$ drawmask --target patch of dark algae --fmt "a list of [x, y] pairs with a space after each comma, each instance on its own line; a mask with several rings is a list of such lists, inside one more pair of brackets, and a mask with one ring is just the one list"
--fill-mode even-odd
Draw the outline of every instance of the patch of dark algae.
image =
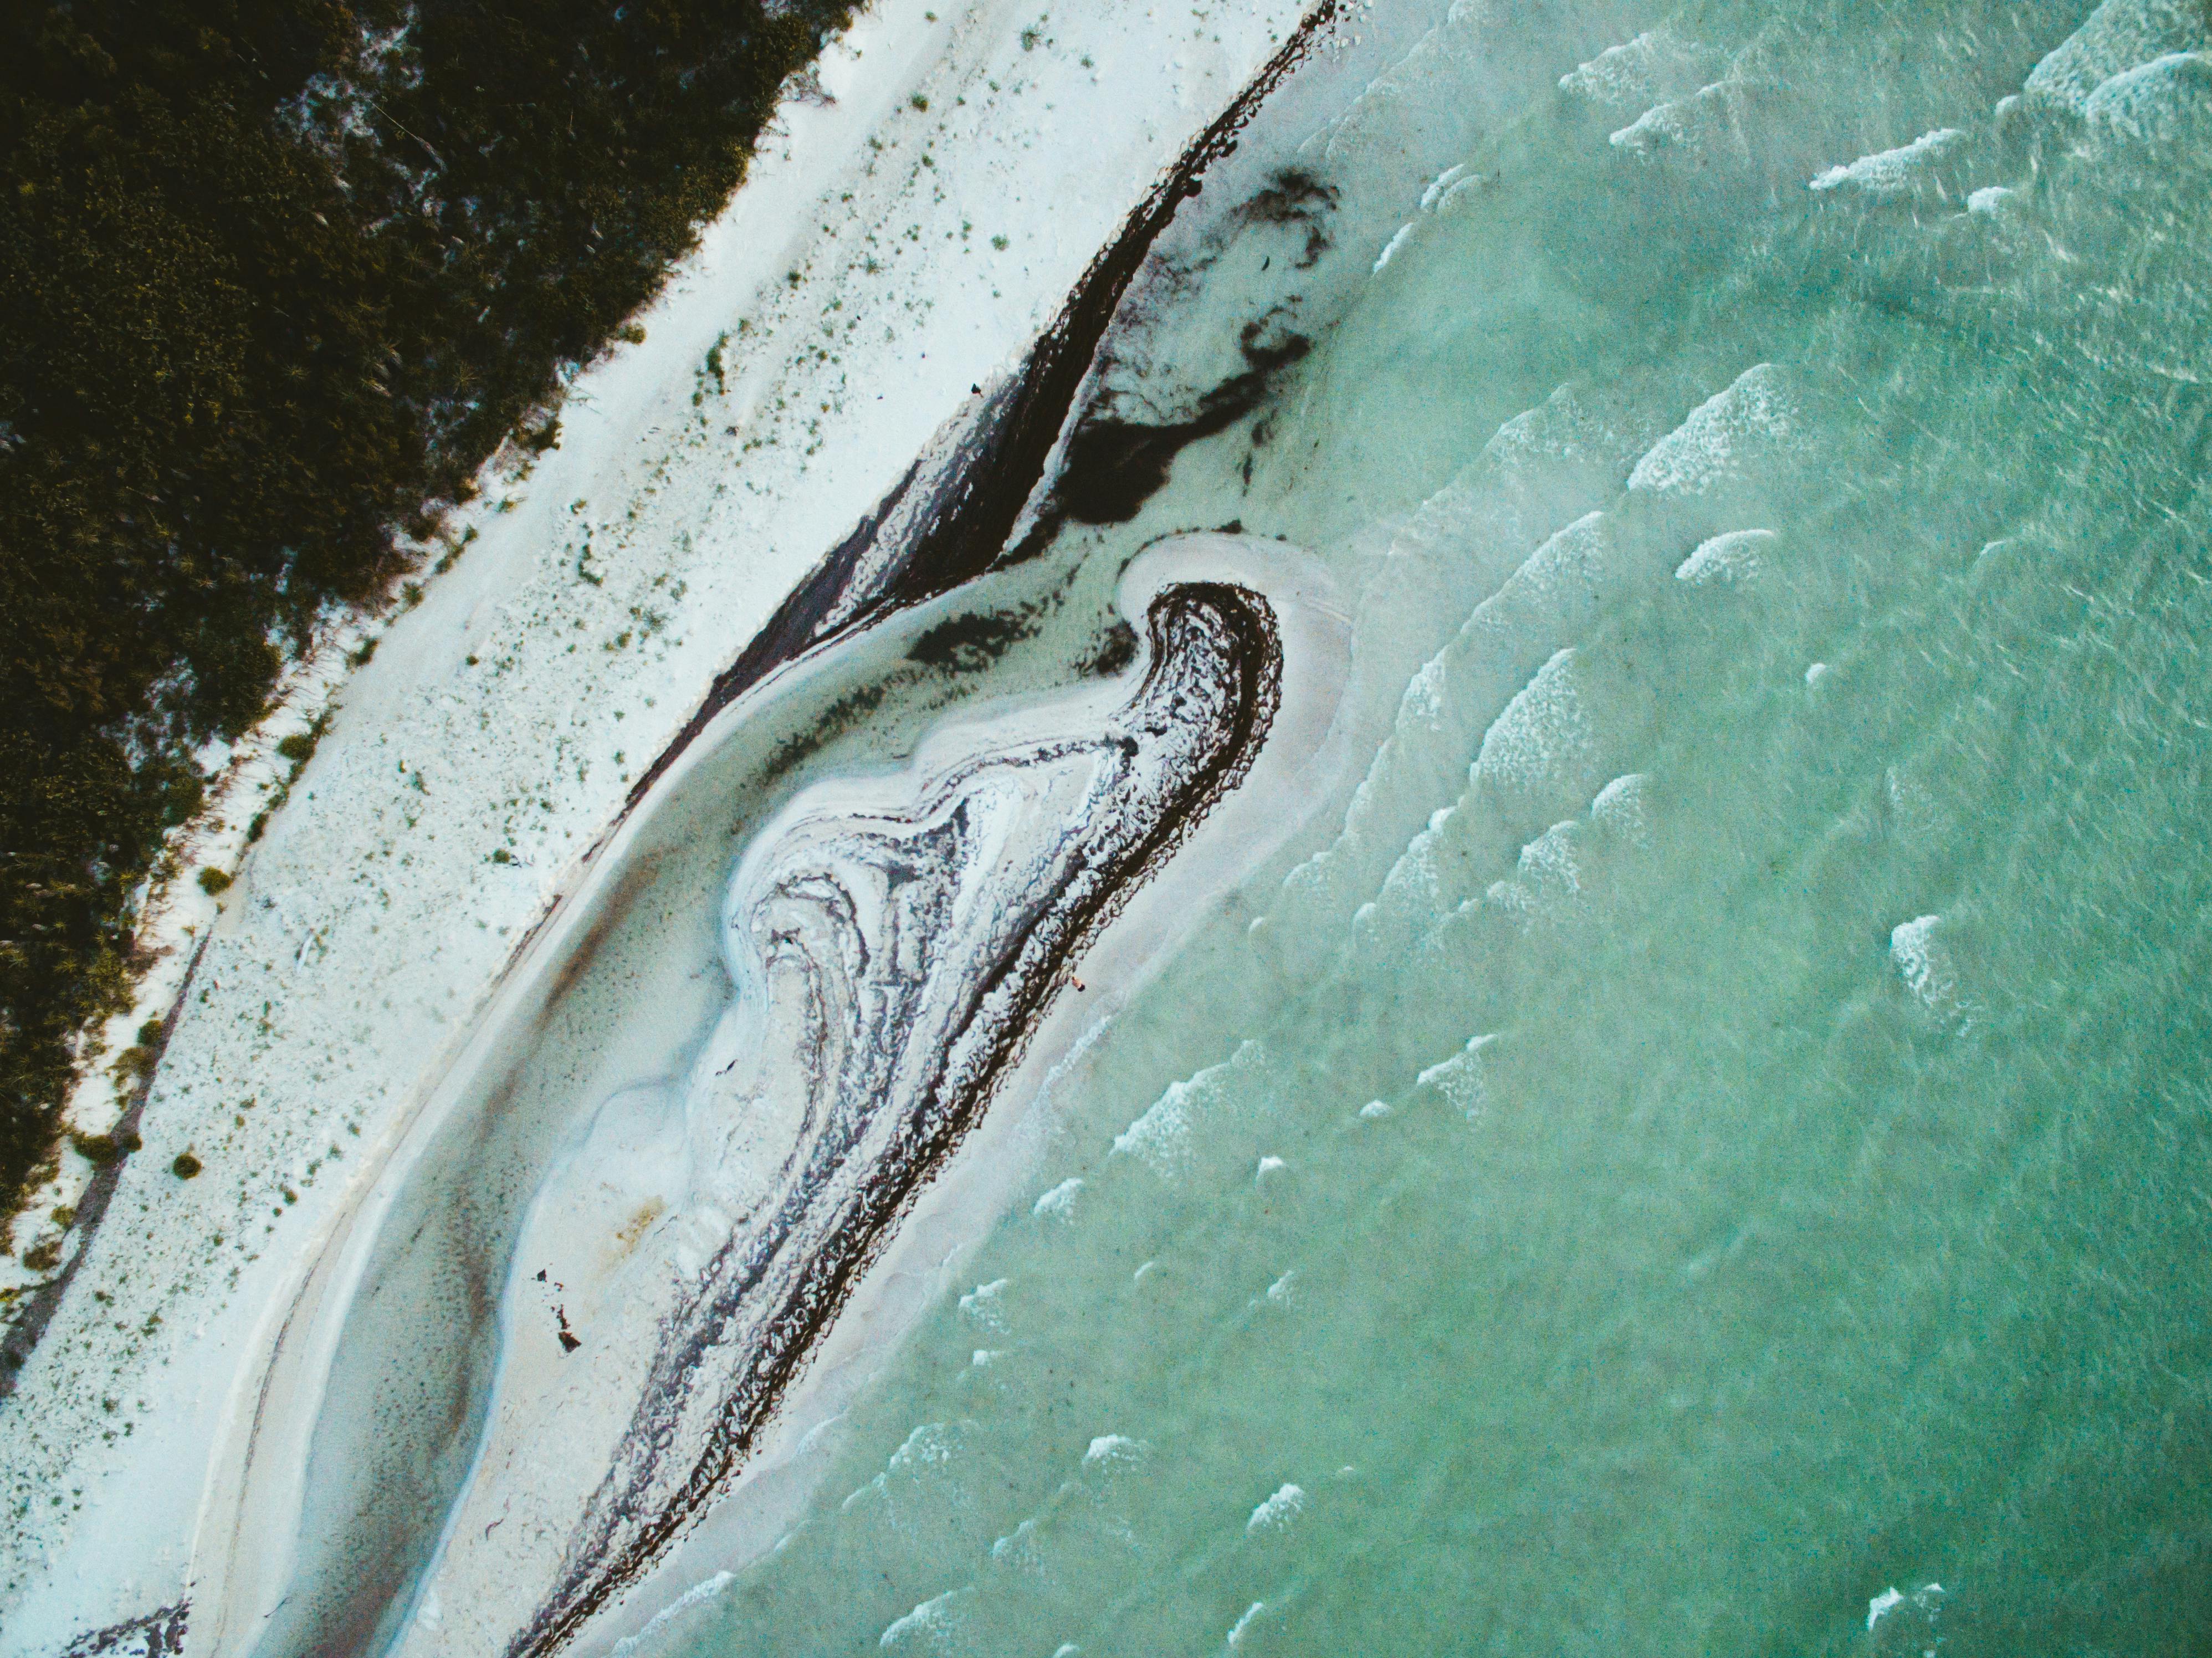
[[[925, 1028], [897, 1011], [875, 1029], [877, 1010], [934, 1003], [918, 993], [931, 968], [881, 969], [916, 978], [849, 1003], [850, 1029], [821, 1048], [855, 1057], [809, 1081], [815, 1130], [796, 1176], [757, 1220], [740, 1229], [702, 1272], [697, 1296], [668, 1322], [640, 1406], [565, 1552], [562, 1578], [508, 1649], [509, 1658], [542, 1658], [558, 1650], [595, 1612], [640, 1577], [738, 1472], [851, 1294], [924, 1188], [983, 1115], [994, 1091], [1016, 1066], [1075, 959], [1246, 774], [1263, 745], [1280, 700], [1283, 657], [1273, 610], [1257, 592], [1225, 583], [1189, 583], [1164, 589], [1147, 614], [1151, 662], [1131, 701], [1097, 733], [980, 760], [947, 780], [894, 833], [908, 891], [937, 892], [948, 908], [961, 890], [966, 774], [981, 767], [1092, 760], [1106, 778], [1096, 798], [1112, 804], [1065, 835], [1050, 884], [1020, 894], [1021, 916], [989, 957], [957, 963], [957, 1014]], [[841, 917], [858, 908], [850, 894], [821, 901], [822, 873], [810, 863], [774, 895], [786, 904], [811, 897]], [[919, 1084], [910, 1080], [918, 1035], [928, 1054]]]

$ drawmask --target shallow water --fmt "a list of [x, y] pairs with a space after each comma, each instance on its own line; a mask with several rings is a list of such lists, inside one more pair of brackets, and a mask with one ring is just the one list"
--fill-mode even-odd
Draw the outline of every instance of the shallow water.
[[2194, 3], [1494, 5], [1375, 22], [1389, 50], [1320, 61], [1248, 148], [1246, 184], [1293, 161], [1337, 196], [1296, 221], [1210, 185], [1105, 377], [1124, 416], [1164, 419], [1223, 373], [1248, 322], [1312, 340], [1256, 413], [1190, 448], [1132, 523], [1065, 533], [1053, 556], [1091, 582], [1156, 533], [1230, 520], [1316, 549], [1359, 598], [1352, 726], [1372, 757], [1061, 1080], [1049, 1165], [844, 1424], [837, 1472], [775, 1552], [710, 1583], [632, 1649], [692, 1655], [856, 1652], [2174, 1653], [2197, 1651], [2212, 1621], [2212, 1168], [2207, 764], [2212, 761], [2206, 445], [2212, 434], [2212, 29]]

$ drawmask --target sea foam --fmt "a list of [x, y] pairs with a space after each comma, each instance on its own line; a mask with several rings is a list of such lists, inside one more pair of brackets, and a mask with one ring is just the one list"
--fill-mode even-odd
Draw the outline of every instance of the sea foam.
[[1591, 805], [1591, 817], [1601, 829], [1638, 847], [1650, 845], [1647, 817], [1650, 778], [1642, 773], [1631, 773], [1615, 778], [1598, 793]]
[[1489, 1096], [1482, 1052], [1498, 1039], [1496, 1033], [1486, 1033], [1472, 1038], [1461, 1051], [1418, 1073], [1416, 1085], [1433, 1089], [1471, 1120], [1480, 1114]]
[[1825, 193], [1851, 190], [1872, 197], [1887, 198], [1909, 191], [1936, 162], [1964, 140], [1966, 135], [1956, 128], [1934, 130], [1905, 145], [1867, 155], [1849, 163], [1830, 167], [1811, 180], [1808, 187], [1815, 192]]
[[1170, 1084], [1162, 1096], [1113, 1141], [1113, 1153], [1136, 1156], [1164, 1177], [1178, 1172], [1190, 1161], [1192, 1136], [1201, 1125], [1231, 1109], [1243, 1077], [1257, 1069], [1262, 1056], [1259, 1044], [1248, 1041], [1241, 1044], [1230, 1059]]
[[1630, 40], [1607, 49], [1559, 77], [1560, 90], [1604, 107], [1626, 107], [1680, 96], [1706, 84], [1721, 63], [1723, 55], [1702, 46], [1681, 40], [1662, 27], [1641, 33]]
[[1749, 529], [1723, 533], [1702, 542], [1674, 570], [1676, 579], [1696, 585], [1747, 585], [1754, 578], [1762, 566], [1761, 554], [1780, 540], [1772, 530]]
[[1091, 1467], [1109, 1463], [1134, 1461], [1141, 1459], [1146, 1448], [1141, 1442], [1120, 1434], [1107, 1434], [1091, 1438], [1083, 1459], [1083, 1466]]
[[1522, 848], [1512, 882], [1531, 908], [1570, 900], [1583, 891], [1583, 859], [1580, 844], [1587, 832], [1580, 821], [1571, 819], [1554, 824]]
[[1628, 481], [1629, 490], [1702, 495], [1741, 474], [1747, 465], [1765, 455], [1800, 452], [1805, 444], [1784, 370], [1771, 363], [1760, 363], [1745, 371], [1730, 386], [1700, 405], [1638, 461]]
[[964, 1587], [939, 1595], [922, 1603], [887, 1627], [879, 1638], [879, 1649], [888, 1651], [908, 1649], [921, 1652], [949, 1652], [959, 1649], [963, 1634], [962, 1602], [974, 1594], [972, 1588]]
[[735, 1578], [732, 1572], [724, 1570], [696, 1584], [667, 1606], [657, 1612], [637, 1633], [617, 1641], [610, 1650], [610, 1658], [629, 1658], [629, 1655], [659, 1646], [669, 1625], [693, 1607], [717, 1599]]
[[1555, 653], [1486, 732], [1474, 769], [1474, 776], [1510, 793], [1522, 793], [1563, 777], [1571, 768], [1595, 755], [1595, 732], [1576, 675], [1577, 651], [1569, 647]]
[[2169, 143], [2202, 133], [2212, 117], [2212, 56], [2202, 52], [2172, 52], [2108, 78], [2088, 96], [2082, 114], [2095, 126], [2115, 137], [2140, 143]]
[[1960, 1017], [1965, 1012], [1954, 959], [1941, 935], [1944, 919], [1931, 913], [1895, 926], [1891, 933], [1890, 951], [1893, 964], [1908, 989], [1931, 1012], [1946, 1020]]
[[1073, 1206], [1085, 1183], [1081, 1177], [1070, 1177], [1055, 1186], [1038, 1198], [1033, 1206], [1032, 1213], [1035, 1217], [1065, 1221], [1072, 1219]]
[[2207, 46], [2208, 24], [2193, 0], [2107, 0], [2070, 36], [2041, 61], [2026, 79], [2024, 91], [2028, 96], [2054, 101], [2082, 114], [2094, 92], [2118, 75], [2171, 53], [2185, 52]]
[[1261, 1600], [1252, 1602], [1227, 1633], [1225, 1639], [1227, 1646], [1233, 1650], [1241, 1647], [1249, 1630], [1265, 1609], [1266, 1603]]
[[1001, 1297], [1011, 1280], [1000, 1278], [963, 1295], [958, 1301], [959, 1309], [981, 1327], [995, 1333], [1007, 1333], [1011, 1328], [1005, 1314]]
[[1285, 1483], [1255, 1508], [1245, 1527], [1249, 1536], [1285, 1528], [1303, 1513], [1306, 1502], [1306, 1493], [1296, 1484]]
[[1740, 152], [1743, 147], [1744, 83], [1726, 78], [1704, 87], [1692, 95], [1662, 102], [1646, 111], [1635, 121], [1608, 135], [1612, 147], [1653, 161], [1677, 149], [1704, 155], [1725, 145]]

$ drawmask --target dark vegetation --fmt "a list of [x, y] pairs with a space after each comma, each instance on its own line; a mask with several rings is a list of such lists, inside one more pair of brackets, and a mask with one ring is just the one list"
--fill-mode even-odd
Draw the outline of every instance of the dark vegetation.
[[924, 631], [908, 653], [909, 659], [947, 672], [978, 672], [1000, 659], [1013, 645], [1035, 634], [1037, 627], [1030, 613], [980, 612], [954, 616]]
[[599, 349], [736, 185], [781, 83], [854, 9], [849, 0], [21, 0], [0, 11], [0, 1212], [51, 1150], [75, 1031], [120, 1003], [130, 960], [128, 895], [202, 789], [192, 750], [255, 721], [277, 667], [324, 607], [387, 593], [483, 459], [511, 433], [539, 450], [558, 441], [552, 406], [562, 369]]
[[1247, 325], [1240, 346], [1248, 367], [1205, 392], [1187, 420], [1159, 424], [1130, 422], [1103, 414], [1088, 416], [1070, 437], [1063, 473], [1055, 484], [1054, 502], [1068, 519], [1091, 524], [1126, 523], [1134, 517], [1147, 500], [1166, 484], [1174, 457], [1188, 444], [1225, 430], [1263, 402], [1280, 370], [1302, 360], [1310, 351], [1310, 341], [1297, 333], [1262, 342], [1263, 323]]

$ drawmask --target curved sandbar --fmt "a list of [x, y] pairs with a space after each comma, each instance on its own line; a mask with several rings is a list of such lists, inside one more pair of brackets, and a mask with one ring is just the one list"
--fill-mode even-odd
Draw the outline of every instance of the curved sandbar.
[[[210, 1503], [197, 1564], [213, 1651], [550, 1651], [566, 1642], [724, 1492], [906, 1212], [999, 1093], [1020, 1098], [1080, 1026], [1054, 1013], [1055, 997], [1091, 1025], [1189, 920], [1194, 893], [1224, 887], [1296, 821], [1291, 780], [1322, 752], [1344, 665], [1344, 623], [1303, 559], [1271, 544], [1186, 537], [1133, 565], [1117, 599], [1145, 643], [1135, 666], [1114, 681], [946, 724], [904, 768], [817, 783], [754, 834], [732, 878], [727, 845], [706, 834], [717, 780], [762, 711], [750, 695], [667, 777], [520, 967], [470, 1053], [331, 1240], [276, 1339], [268, 1378]], [[1206, 843], [1190, 881], [1143, 885], [1194, 831]], [[1212, 811], [1253, 780], [1273, 780], [1261, 814]], [[1103, 994], [1062, 997], [1069, 962], [1088, 948], [1083, 972]]]

